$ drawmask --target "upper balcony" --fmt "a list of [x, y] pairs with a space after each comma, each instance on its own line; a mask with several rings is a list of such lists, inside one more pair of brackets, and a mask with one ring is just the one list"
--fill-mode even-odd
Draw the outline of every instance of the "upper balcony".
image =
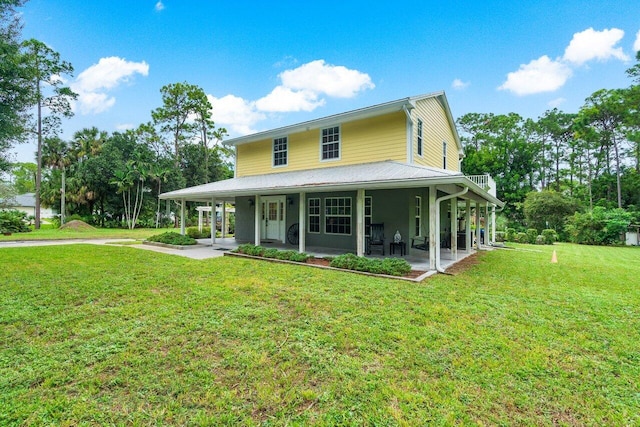
[[496, 197], [496, 183], [490, 175], [486, 174], [484, 175], [467, 175], [466, 177], [493, 196]]

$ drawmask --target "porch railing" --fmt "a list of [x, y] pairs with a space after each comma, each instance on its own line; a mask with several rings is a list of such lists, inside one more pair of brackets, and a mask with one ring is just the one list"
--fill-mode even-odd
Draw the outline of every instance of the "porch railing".
[[483, 175], [467, 175], [467, 177], [473, 182], [493, 196], [496, 197], [496, 183], [490, 175], [487, 174]]

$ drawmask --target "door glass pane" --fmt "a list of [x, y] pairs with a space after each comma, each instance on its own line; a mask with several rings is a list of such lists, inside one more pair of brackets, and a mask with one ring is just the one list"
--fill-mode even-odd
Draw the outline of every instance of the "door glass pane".
[[277, 221], [278, 219], [278, 206], [277, 202], [270, 202], [269, 205], [268, 210], [269, 208], [268, 215], [268, 219], [271, 221]]

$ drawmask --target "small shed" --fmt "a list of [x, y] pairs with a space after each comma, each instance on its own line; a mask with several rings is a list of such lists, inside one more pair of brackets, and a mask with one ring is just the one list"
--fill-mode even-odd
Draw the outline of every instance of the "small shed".
[[636, 246], [640, 245], [640, 225], [630, 225], [626, 233], [626, 245], [629, 245]]

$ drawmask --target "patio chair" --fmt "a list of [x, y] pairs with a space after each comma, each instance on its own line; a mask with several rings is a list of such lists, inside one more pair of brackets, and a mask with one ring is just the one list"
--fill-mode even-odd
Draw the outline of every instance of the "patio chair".
[[384, 223], [380, 223], [376, 224], [371, 224], [370, 229], [370, 235], [367, 242], [367, 254], [370, 255], [371, 253], [371, 246], [380, 246], [383, 257], [385, 254], [385, 250]]

